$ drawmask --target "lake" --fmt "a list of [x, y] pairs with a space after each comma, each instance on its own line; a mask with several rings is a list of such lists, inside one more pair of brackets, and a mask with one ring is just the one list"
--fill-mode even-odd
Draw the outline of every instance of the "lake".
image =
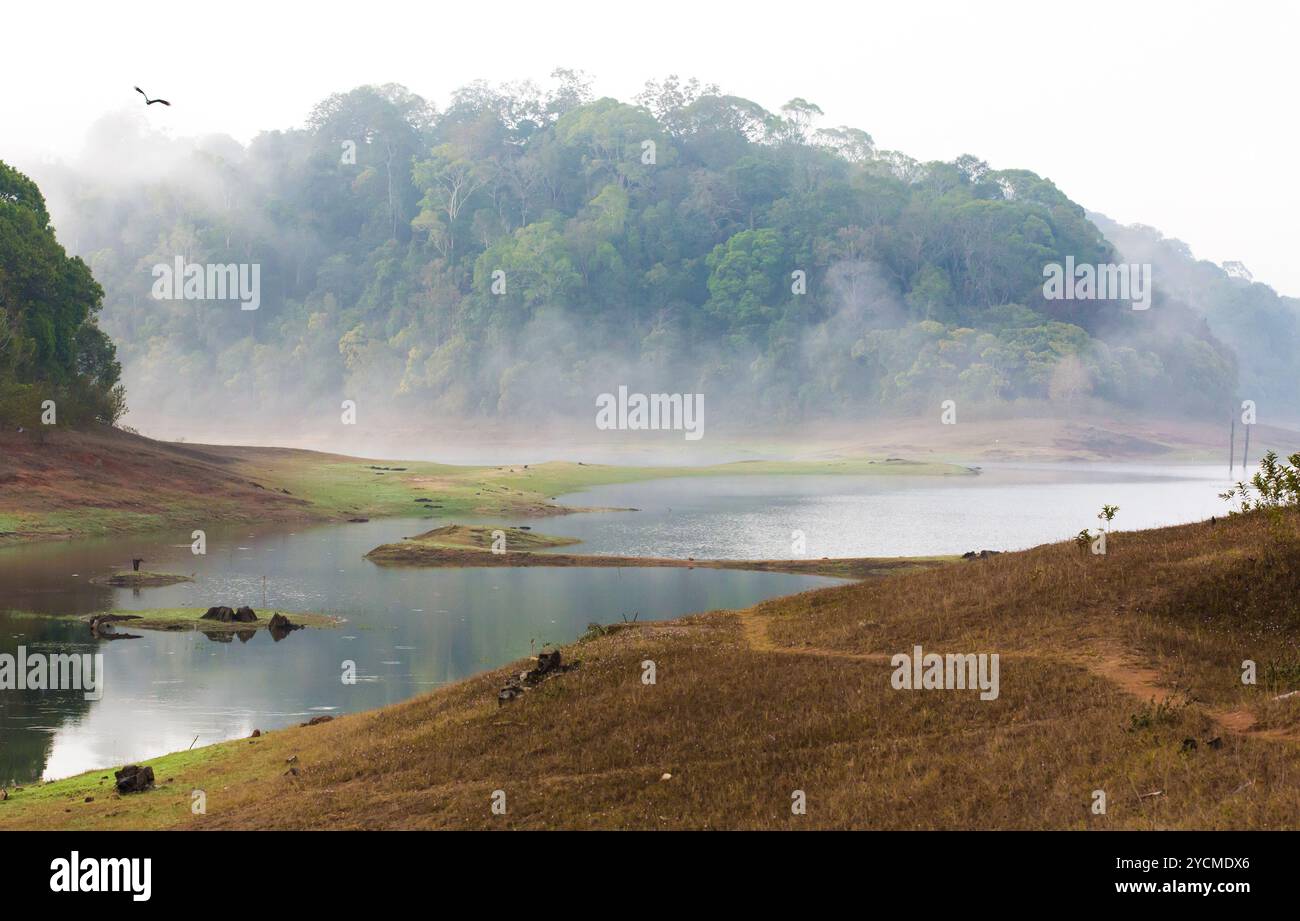
[[[1098, 528], [1097, 514], [1104, 504], [1120, 506], [1112, 530], [1134, 530], [1197, 521], [1226, 513], [1228, 505], [1217, 496], [1229, 486], [1224, 467], [1052, 463], [985, 465], [978, 476], [756, 476], [671, 478], [632, 484], [602, 486], [564, 497], [567, 504], [638, 509], [634, 512], [576, 515], [533, 524], [545, 532], [584, 540], [579, 552], [695, 558], [768, 559], [871, 556], [921, 556], [955, 554], [977, 549], [1017, 550], [1070, 538], [1084, 528]], [[803, 532], [805, 553], [792, 550], [792, 532]]]
[[[251, 604], [255, 608], [323, 612], [347, 619], [339, 629], [297, 631], [277, 643], [263, 630], [250, 639], [142, 631], [142, 639], [109, 642], [93, 639], [84, 623], [0, 615], [0, 652], [101, 652], [106, 674], [104, 699], [86, 702], [79, 692], [0, 692], [0, 783], [50, 779], [303, 722], [315, 715], [354, 712], [392, 703], [525, 656], [546, 642], [570, 643], [592, 622], [670, 618], [697, 611], [748, 606], [767, 598], [837, 583], [833, 579], [789, 574], [670, 568], [383, 569], [362, 558], [372, 547], [439, 525], [439, 520], [394, 519], [315, 526], [208, 529], [208, 555], [191, 555], [188, 531], [0, 549], [0, 608], [76, 615], [110, 609]], [[1045, 464], [986, 466], [978, 477], [695, 477], [600, 487], [562, 498], [567, 504], [634, 507], [640, 511], [584, 514], [537, 520], [495, 520], [582, 539], [578, 552], [708, 558], [933, 555], [977, 549], [1016, 549], [1069, 537], [1096, 522], [1102, 503], [1121, 507], [1113, 528], [1123, 530], [1193, 521], [1224, 513], [1226, 475], [1216, 468]], [[95, 586], [90, 578], [128, 567], [132, 555], [145, 558], [145, 569], [195, 574], [194, 583], [138, 590]], [[355, 661], [359, 680], [352, 686], [340, 681], [344, 660]], [[791, 548], [793, 531], [804, 532], [805, 553]]]

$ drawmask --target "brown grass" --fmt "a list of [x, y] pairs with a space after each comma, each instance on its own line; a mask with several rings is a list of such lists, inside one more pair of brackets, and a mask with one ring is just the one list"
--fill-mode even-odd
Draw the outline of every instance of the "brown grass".
[[[0, 807], [0, 826], [260, 828], [990, 828], [1023, 829], [1291, 828], [1300, 827], [1300, 697], [1272, 700], [1291, 686], [1264, 686], [1265, 663], [1286, 676], [1300, 635], [1300, 520], [1253, 515], [1191, 526], [1112, 535], [1105, 558], [1062, 544], [800, 594], [740, 612], [714, 612], [667, 623], [637, 624], [563, 650], [583, 664], [499, 708], [495, 691], [518, 664], [379, 711], [215, 747], [193, 764], [176, 769], [174, 789], [82, 805], [75, 781], [65, 781], [68, 800], [15, 797]], [[931, 651], [1001, 654], [1001, 696], [982, 702], [975, 691], [894, 691], [889, 656], [918, 644]], [[206, 789], [209, 814], [192, 817], [186, 790]], [[1260, 685], [1241, 685], [1242, 659], [1259, 663]], [[1091, 814], [1092, 791], [1107, 791], [1107, 814]], [[491, 793], [505, 790], [508, 814], [492, 815]], [[806, 791], [807, 815], [791, 814], [791, 793]], [[657, 684], [641, 684], [644, 660], [656, 662]], [[286, 775], [286, 759], [295, 756], [298, 775]]]

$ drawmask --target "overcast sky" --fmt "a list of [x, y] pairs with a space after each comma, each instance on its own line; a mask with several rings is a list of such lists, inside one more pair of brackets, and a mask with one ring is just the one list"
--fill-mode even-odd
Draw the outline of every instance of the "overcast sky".
[[313, 104], [330, 93], [369, 83], [399, 82], [442, 107], [454, 88], [473, 79], [543, 81], [557, 65], [589, 72], [599, 93], [629, 100], [650, 77], [694, 76], [774, 109], [800, 95], [824, 109], [823, 126], [850, 125], [868, 130], [878, 144], [926, 160], [975, 153], [996, 168], [1025, 167], [1053, 180], [1074, 200], [1126, 223], [1145, 222], [1187, 242], [1201, 259], [1243, 261], [1259, 280], [1300, 297], [1300, 262], [1293, 219], [1300, 211], [1296, 93], [1300, 6], [1289, 2], [940, 2], [632, 0], [459, 3], [318, 0], [306, 3], [232, 1], [198, 6], [169, 2], [45, 3], [7, 4], [0, 70], [0, 157], [21, 166], [33, 158], [77, 152], [92, 121], [123, 106], [144, 106], [133, 85], [174, 103], [147, 109], [149, 121], [177, 135], [227, 133], [245, 142], [259, 131], [300, 125]]

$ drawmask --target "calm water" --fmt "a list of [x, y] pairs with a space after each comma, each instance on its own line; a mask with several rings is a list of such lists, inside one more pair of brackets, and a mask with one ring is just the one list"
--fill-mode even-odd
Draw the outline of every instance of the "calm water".
[[792, 531], [803, 531], [806, 557], [875, 556], [919, 556], [960, 553], [975, 549], [1014, 550], [1067, 539], [1084, 529], [1098, 527], [1097, 514], [1104, 504], [1120, 506], [1111, 528], [1121, 531], [1198, 521], [1226, 513], [1227, 504], [1217, 497], [1229, 484], [1223, 467], [1054, 464], [987, 466], [974, 477], [846, 476], [686, 478], [599, 487], [564, 498], [570, 504], [638, 509], [632, 512], [569, 516], [540, 524], [546, 532], [582, 538], [584, 552], [680, 557], [756, 559], [793, 558]]
[[[82, 614], [100, 610], [224, 604], [324, 612], [347, 618], [341, 629], [296, 631], [277, 644], [264, 630], [245, 641], [143, 631], [141, 640], [95, 641], [83, 624], [0, 615], [0, 652], [100, 652], [105, 656], [106, 688], [102, 701], [85, 701], [79, 692], [0, 692], [0, 783], [64, 776], [94, 767], [113, 765], [303, 721], [316, 714], [358, 711], [394, 702], [526, 655], [535, 644], [571, 642], [591, 622], [610, 622], [638, 611], [642, 619], [662, 619], [696, 611], [749, 605], [769, 597], [834, 583], [829, 579], [781, 574], [675, 569], [384, 570], [362, 559], [369, 548], [437, 525], [429, 520], [393, 520], [316, 527], [209, 530], [208, 555], [191, 555], [187, 533], [20, 547], [0, 551], [0, 609]], [[1223, 512], [1224, 472], [1218, 469], [1044, 465], [987, 467], [979, 477], [708, 477], [602, 487], [564, 498], [573, 505], [634, 506], [638, 512], [589, 514], [523, 522], [545, 532], [580, 537], [582, 552], [730, 558], [790, 558], [792, 530], [805, 533], [806, 556], [927, 555], [981, 548], [1014, 549], [1064, 539], [1096, 523], [1096, 512], [1104, 502], [1121, 506], [1114, 527], [1121, 530], [1198, 520]], [[126, 567], [132, 555], [146, 559], [144, 568], [196, 574], [196, 582], [141, 591], [91, 585], [91, 577]], [[350, 687], [340, 681], [342, 661], [354, 660], [360, 680]]]
[[[87, 702], [80, 692], [0, 691], [0, 783], [62, 776], [150, 757], [180, 749], [301, 722], [317, 714], [359, 711], [394, 702], [518, 658], [546, 642], [567, 643], [593, 622], [611, 622], [638, 612], [641, 619], [664, 619], [695, 611], [748, 606], [766, 598], [835, 583], [829, 579], [784, 574], [675, 569], [498, 569], [452, 570], [382, 569], [362, 558], [373, 546], [424, 530], [437, 523], [415, 519], [307, 528], [222, 531], [208, 529], [208, 555], [192, 556], [186, 533], [31, 546], [0, 550], [0, 609], [66, 613], [222, 604], [329, 613], [347, 618], [341, 629], [296, 631], [277, 643], [265, 631], [220, 643], [199, 633], [139, 632], [140, 640], [95, 641], [84, 624], [0, 615], [0, 652], [13, 653], [20, 643], [31, 653], [98, 652], [104, 654], [104, 699]], [[93, 586], [89, 578], [128, 567], [131, 556], [144, 557], [146, 569], [196, 574], [194, 583], [138, 590]], [[350, 687], [340, 681], [343, 660], [355, 661], [359, 681]]]

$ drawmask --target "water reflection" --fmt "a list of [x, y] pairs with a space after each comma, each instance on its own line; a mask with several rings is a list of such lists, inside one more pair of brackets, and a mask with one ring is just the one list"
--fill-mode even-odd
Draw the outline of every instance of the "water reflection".
[[[56, 613], [248, 604], [258, 610], [318, 611], [346, 619], [338, 630], [298, 630], [276, 638], [266, 630], [216, 634], [135, 631], [141, 638], [119, 643], [96, 640], [85, 623], [0, 615], [0, 652], [13, 652], [21, 642], [32, 652], [94, 651], [104, 654], [104, 699], [88, 703], [77, 693], [0, 691], [0, 783], [61, 776], [151, 756], [304, 721], [319, 713], [352, 712], [391, 703], [525, 655], [545, 642], [569, 643], [592, 622], [608, 622], [637, 611], [643, 619], [665, 618], [701, 610], [749, 605], [768, 597], [833, 583], [829, 580], [784, 574], [662, 569], [384, 570], [362, 559], [371, 547], [430, 527], [424, 520], [394, 520], [287, 530], [209, 529], [207, 556], [192, 556], [187, 533], [22, 547], [0, 551], [0, 608]], [[120, 589], [94, 584], [90, 579], [127, 566], [132, 556], [144, 557], [148, 570], [193, 573], [195, 581], [160, 588]], [[355, 662], [359, 681], [350, 687], [341, 681], [345, 661]]]

